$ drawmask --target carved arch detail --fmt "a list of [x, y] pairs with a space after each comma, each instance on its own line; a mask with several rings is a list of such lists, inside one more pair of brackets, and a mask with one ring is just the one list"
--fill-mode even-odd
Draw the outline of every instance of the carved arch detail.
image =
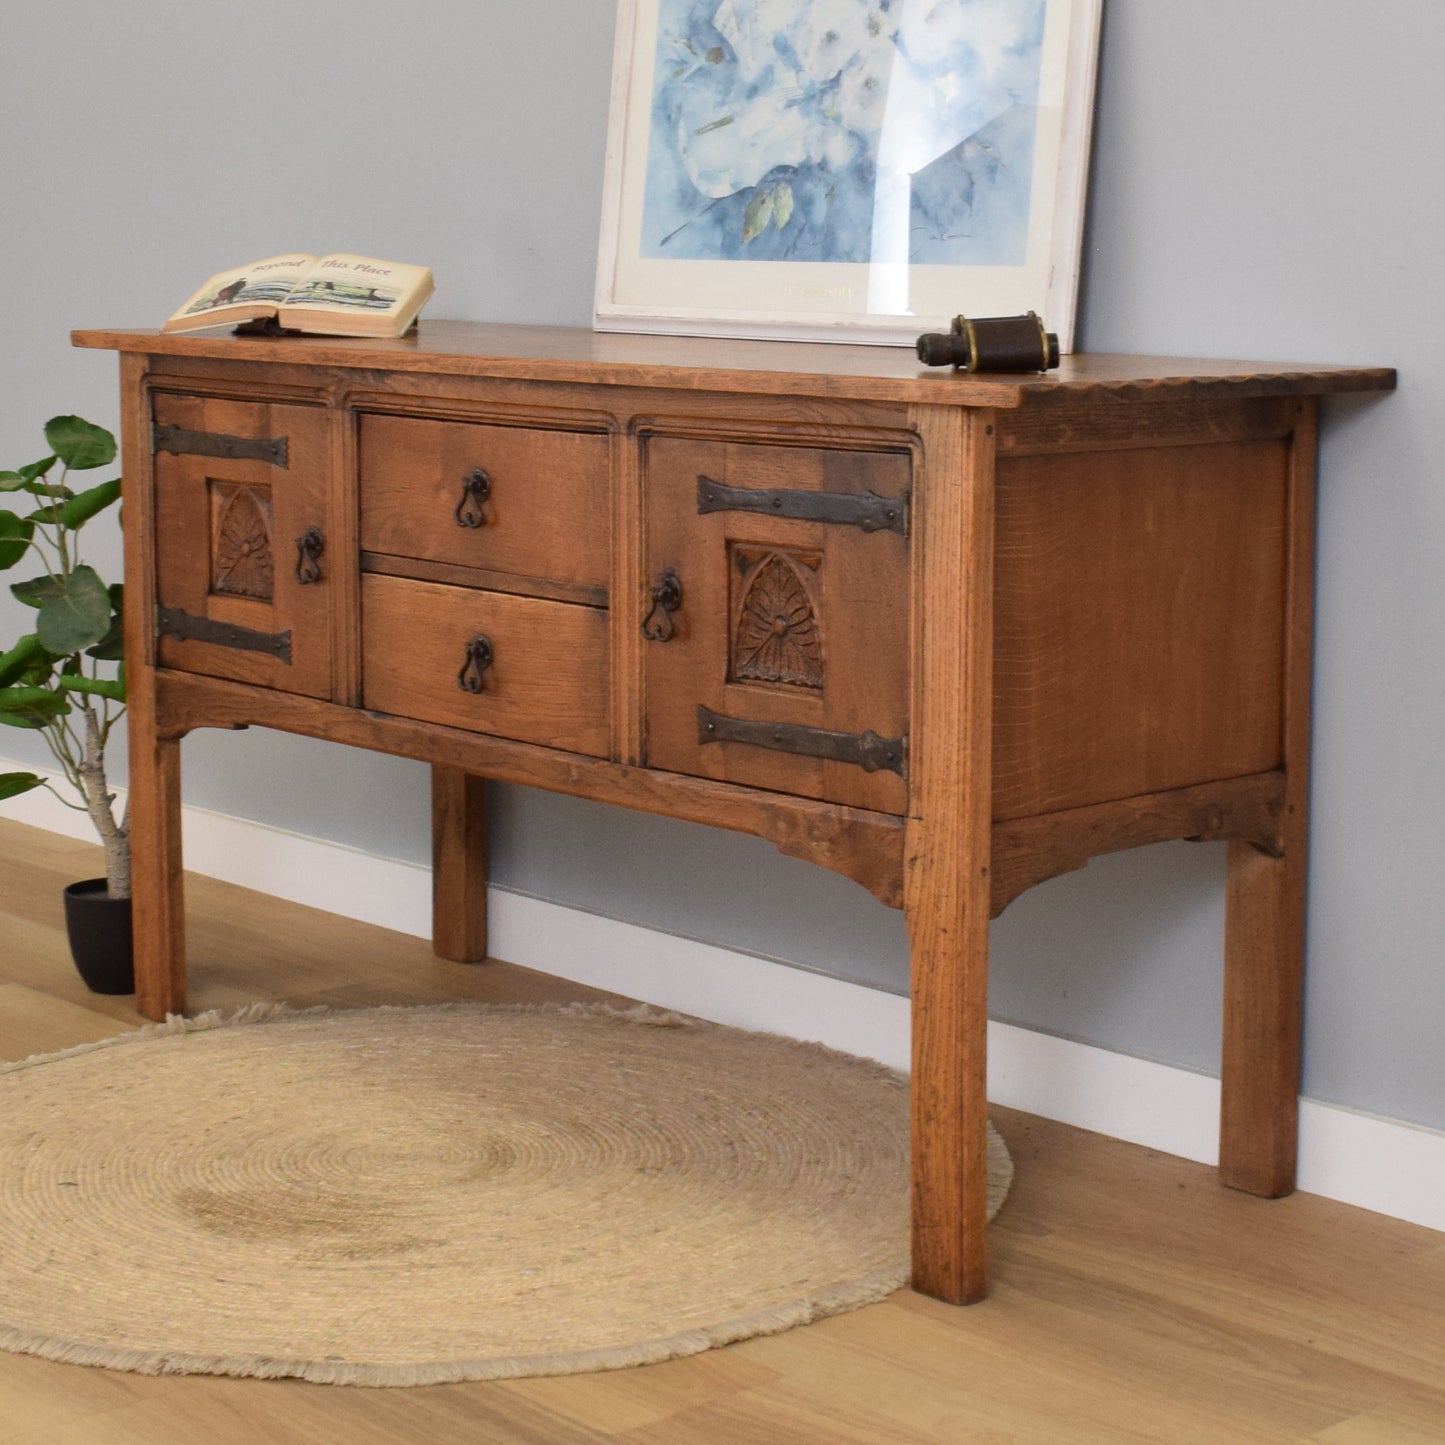
[[815, 599], [816, 573], [822, 559], [818, 553], [769, 549], [757, 553], [740, 551], [736, 559], [741, 576], [733, 632], [731, 677], [732, 681], [782, 684], [820, 690], [824, 687], [824, 660], [823, 637]]
[[271, 510], [268, 495], [259, 489], [237, 484], [213, 487], [212, 591], [218, 594], [242, 596], [270, 602], [274, 595], [274, 563]]

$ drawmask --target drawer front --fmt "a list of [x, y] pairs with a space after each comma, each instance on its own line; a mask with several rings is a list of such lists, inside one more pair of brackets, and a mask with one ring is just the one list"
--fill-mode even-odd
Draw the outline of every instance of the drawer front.
[[609, 441], [605, 435], [367, 414], [360, 417], [361, 543], [366, 551], [459, 565], [580, 586], [606, 588], [609, 556]]
[[652, 437], [645, 444], [648, 586], [675, 575], [682, 599], [674, 611], [653, 613], [645, 653], [647, 756], [649, 766], [893, 813], [906, 812], [908, 706], [908, 518], [911, 466], [908, 454]]
[[597, 608], [387, 576], [369, 575], [362, 578], [363, 702], [367, 709], [601, 757], [609, 752], [607, 713], [607, 612]]
[[158, 661], [159, 665], [319, 697], [332, 696], [332, 626], [342, 560], [330, 549], [328, 415], [317, 407], [158, 393], [153, 398]]

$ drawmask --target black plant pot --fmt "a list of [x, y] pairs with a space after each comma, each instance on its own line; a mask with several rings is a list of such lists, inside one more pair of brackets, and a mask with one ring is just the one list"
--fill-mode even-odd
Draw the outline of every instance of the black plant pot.
[[83, 980], [92, 992], [109, 995], [124, 995], [134, 993], [134, 979], [130, 898], [112, 898], [108, 896], [106, 878], [75, 882], [63, 890], [68, 935], [73, 959]]

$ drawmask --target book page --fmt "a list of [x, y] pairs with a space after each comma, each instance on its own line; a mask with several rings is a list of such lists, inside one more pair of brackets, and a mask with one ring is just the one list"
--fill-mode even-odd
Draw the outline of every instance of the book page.
[[295, 253], [254, 262], [213, 276], [174, 314], [176, 320], [233, 307], [253, 307], [258, 315], [263, 314], [286, 298], [293, 286], [317, 260], [314, 256]]
[[285, 299], [281, 314], [291, 307], [352, 313], [386, 313], [402, 307], [430, 277], [426, 267], [343, 254], [324, 256]]

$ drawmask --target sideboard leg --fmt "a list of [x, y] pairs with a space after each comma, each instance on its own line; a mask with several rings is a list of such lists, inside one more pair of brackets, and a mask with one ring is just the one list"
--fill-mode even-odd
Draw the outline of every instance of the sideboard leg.
[[1290, 849], [1283, 858], [1271, 858], [1244, 840], [1231, 840], [1228, 855], [1220, 1154], [1220, 1178], [1226, 1185], [1266, 1197], [1285, 1195], [1295, 1188], [1298, 1121], [1305, 890], [1302, 849]]
[[432, 768], [433, 877], [433, 947], [439, 957], [460, 962], [484, 961], [487, 951], [487, 893], [484, 779], [460, 770], [437, 765]]
[[912, 1060], [912, 1283], [916, 1290], [951, 1303], [972, 1303], [987, 1294], [987, 1130], [986, 1063], [988, 932], [990, 915], [994, 444], [993, 413], [972, 411], [963, 417], [920, 406], [910, 413], [925, 443], [922, 475], [915, 482], [915, 521], [927, 545], [917, 556], [913, 596], [929, 600], [912, 618], [919, 649], [910, 759], [910, 816], [905, 839], [905, 909], [911, 944]]
[[1312, 398], [1295, 403], [1296, 426], [1290, 440], [1286, 501], [1286, 615], [1282, 723], [1285, 793], [1279, 856], [1271, 856], [1241, 839], [1228, 843], [1220, 1155], [1220, 1177], [1226, 1185], [1267, 1197], [1285, 1195], [1295, 1188], [1301, 1055], [1308, 829], [1308, 792], [1315, 513], [1316, 417]]
[[136, 720], [135, 689], [131, 708], [129, 821], [132, 850], [132, 914], [137, 1010], [145, 1017], [159, 1021], [171, 1013], [182, 1014], [187, 1006], [185, 924], [182, 861], [180, 740], [175, 738], [157, 738]]
[[912, 1027], [912, 1285], [918, 1291], [954, 1304], [974, 1303], [987, 1293], [987, 1154], [986, 1049], [989, 903], [986, 829], [981, 853], [961, 827], [951, 826], [925, 844], [920, 830], [910, 830], [931, 856], [927, 868], [934, 878], [910, 906]]

